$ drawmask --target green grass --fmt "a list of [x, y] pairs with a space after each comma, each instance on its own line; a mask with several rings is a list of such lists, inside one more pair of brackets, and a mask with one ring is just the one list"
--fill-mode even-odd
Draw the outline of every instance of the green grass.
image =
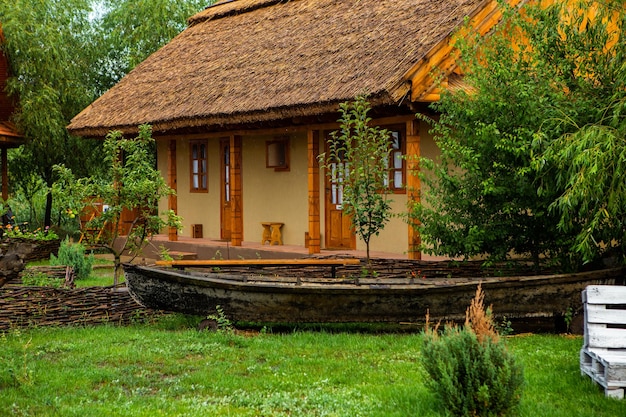
[[[77, 288], [96, 286], [109, 286], [113, 285], [113, 261], [107, 257], [97, 256], [94, 261], [94, 266], [89, 277], [81, 279], [75, 280], [75, 284]], [[27, 266], [34, 266], [49, 265], [50, 261], [48, 260], [40, 260], [38, 261], [29, 262]], [[120, 283], [124, 282], [123, 273], [120, 277]]]
[[[272, 329], [258, 333], [200, 332], [195, 329], [197, 318], [171, 314], [148, 324], [138, 324], [127, 327], [104, 326], [80, 328], [38, 328], [8, 332], [0, 336], [0, 416], [351, 416], [446, 416], [424, 384], [426, 376], [420, 363], [421, 334], [368, 334], [352, 332], [295, 330], [285, 333], [273, 333]], [[605, 398], [602, 391], [580, 375], [577, 355], [583, 340], [579, 337], [527, 335], [506, 339], [510, 348], [524, 365], [526, 382], [523, 398], [516, 415], [527, 417], [626, 416], [626, 403]]]

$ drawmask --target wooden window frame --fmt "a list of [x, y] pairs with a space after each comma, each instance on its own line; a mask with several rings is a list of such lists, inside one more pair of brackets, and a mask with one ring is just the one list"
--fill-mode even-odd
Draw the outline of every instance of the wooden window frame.
[[[266, 142], [266, 168], [272, 168], [276, 171], [290, 171], [290, 138], [287, 136], [280, 136]], [[282, 149], [282, 157], [277, 162], [276, 156], [272, 156], [272, 152], [275, 152], [274, 149]]]
[[[189, 167], [190, 177], [190, 193], [208, 193], [208, 140], [204, 139], [205, 140], [191, 140], [189, 143], [189, 153], [190, 163]], [[201, 155], [201, 146], [204, 145], [204, 155]], [[194, 149], [197, 149], [197, 156], [194, 155]], [[204, 171], [201, 169], [204, 164]], [[194, 186], [196, 183], [196, 179], [198, 185]]]
[[[389, 168], [388, 187], [390, 193], [397, 194], [405, 194], [407, 177], [406, 170], [406, 129], [404, 125], [394, 125], [390, 126], [380, 126], [389, 131], [392, 136], [397, 132], [399, 141], [398, 147], [394, 147], [394, 141], [390, 139], [390, 152], [388, 164]], [[394, 178], [395, 179], [397, 173], [401, 174], [401, 186], [396, 186]], [[396, 167], [396, 157], [400, 163], [400, 167]]]

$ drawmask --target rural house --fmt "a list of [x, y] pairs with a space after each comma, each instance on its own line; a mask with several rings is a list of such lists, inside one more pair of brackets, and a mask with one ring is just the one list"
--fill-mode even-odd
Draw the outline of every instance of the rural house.
[[[357, 240], [341, 207], [341, 184], [332, 184], [318, 165], [317, 156], [323, 151], [330, 132], [338, 128], [339, 104], [367, 93], [375, 124], [391, 131], [393, 138], [389, 167], [394, 211], [404, 212], [408, 200], [419, 198], [419, 179], [410, 172], [418, 167], [403, 155], [437, 156], [438, 152], [427, 125], [414, 117], [417, 112], [428, 113], [428, 104], [438, 99], [440, 85], [457, 85], [461, 80], [449, 42], [467, 18], [472, 26], [484, 35], [500, 18], [497, 1], [453, 0], [442, 2], [419, 0], [225, 0], [191, 17], [188, 28], [134, 69], [116, 85], [70, 121], [69, 130], [72, 134], [93, 138], [104, 137], [110, 130], [119, 130], [128, 135], [136, 134], [139, 124], [149, 123], [157, 143], [158, 167], [177, 195], [162, 203], [162, 208], [173, 208], [184, 220], [184, 235], [230, 241], [235, 247], [245, 241], [261, 241], [264, 232], [279, 231], [282, 244], [307, 246], [311, 255], [322, 249], [363, 249], [365, 245]], [[406, 254], [410, 258], [419, 258], [419, 234], [396, 216], [371, 243], [371, 250]], [[169, 240], [177, 240], [176, 230], [169, 230]]]

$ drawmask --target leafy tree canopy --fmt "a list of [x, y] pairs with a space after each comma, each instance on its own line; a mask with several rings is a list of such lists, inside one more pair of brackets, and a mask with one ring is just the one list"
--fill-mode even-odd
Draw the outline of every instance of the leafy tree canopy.
[[[6, 41], [2, 48], [9, 58], [12, 77], [9, 81], [8, 92], [20, 100], [14, 119], [28, 143], [12, 153], [10, 166], [13, 184], [32, 195], [35, 191], [29, 188], [40, 182], [31, 180], [33, 172], [49, 188], [55, 180], [54, 164], [62, 164], [71, 168], [76, 176], [103, 175], [106, 171], [101, 158], [102, 141], [87, 141], [69, 135], [65, 127], [75, 115], [113, 85], [137, 64], [181, 31], [188, 17], [209, 3], [196, 0], [177, 1], [173, 0], [14, 0], [0, 2], [0, 19]], [[43, 223], [51, 225], [52, 196], [49, 192]]]
[[[575, 191], [572, 185], [581, 174], [592, 174], [604, 168], [599, 164], [609, 162], [619, 171], [617, 154], [603, 154], [606, 159], [581, 157], [582, 149], [592, 150], [594, 145], [579, 140], [587, 129], [609, 131], [615, 133], [617, 149], [623, 150], [624, 135], [616, 127], [624, 123], [625, 66], [623, 33], [624, 11], [622, 1], [597, 2], [575, 1], [575, 7], [566, 7], [562, 1], [544, 8], [527, 4], [522, 11], [509, 9], [504, 20], [489, 37], [470, 36], [458, 41], [465, 86], [447, 92], [434, 107], [441, 115], [432, 128], [442, 153], [440, 163], [424, 160], [423, 167], [433, 171], [422, 176], [427, 189], [422, 203], [413, 209], [412, 215], [422, 221], [421, 232], [428, 251], [452, 256], [486, 256], [492, 260], [504, 260], [512, 254], [531, 256], [538, 264], [541, 255], [574, 267], [581, 260], [590, 261], [602, 254], [601, 241], [609, 242], [625, 234], [621, 221], [614, 217], [603, 223], [608, 228], [617, 227], [612, 234], [596, 234], [595, 253], [582, 254], [579, 242], [590, 224], [587, 216], [596, 209], [600, 215], [609, 195], [608, 180], [600, 186], [596, 175], [587, 175], [585, 185]], [[594, 204], [584, 197], [589, 187], [599, 188]], [[577, 159], [587, 166], [586, 171], [574, 166]], [[610, 174], [623, 178], [624, 170]], [[564, 141], [575, 146], [567, 150]]]
[[[86, 208], [97, 202], [107, 202], [107, 208], [89, 221], [86, 228], [103, 231], [92, 236], [87, 236], [89, 245], [103, 247], [115, 256], [115, 282], [117, 282], [122, 253], [127, 251], [136, 256], [150, 237], [166, 226], [170, 226], [180, 228], [180, 219], [171, 211], [165, 212], [167, 220], [163, 220], [158, 211], [159, 200], [173, 193], [156, 167], [153, 150], [154, 142], [149, 125], [141, 125], [138, 137], [131, 139], [124, 138], [119, 131], [111, 132], [107, 137], [104, 144], [104, 159], [108, 169], [107, 181], [94, 178], [76, 178], [71, 170], [61, 165], [54, 166], [59, 175], [59, 181], [54, 184], [53, 190], [58, 199], [66, 205], [68, 214], [83, 213]], [[116, 246], [120, 236], [123, 209], [137, 212], [122, 246]]]

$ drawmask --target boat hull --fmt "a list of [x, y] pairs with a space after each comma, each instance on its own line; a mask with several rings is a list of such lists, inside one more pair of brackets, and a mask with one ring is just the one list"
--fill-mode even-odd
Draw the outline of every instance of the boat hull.
[[589, 284], [623, 284], [624, 270], [612, 269], [575, 274], [495, 278], [409, 280], [361, 279], [359, 285], [347, 280], [338, 279], [318, 282], [295, 279], [289, 281], [268, 277], [250, 279], [237, 275], [221, 273], [201, 273], [132, 265], [124, 265], [125, 275], [130, 294], [141, 304], [149, 308], [198, 315], [214, 315], [218, 305], [231, 321], [287, 323], [356, 322], [423, 322], [428, 312], [432, 320], [464, 320], [466, 310], [480, 282], [485, 294], [485, 305], [493, 305], [494, 315], [510, 318], [547, 318], [562, 315], [569, 311], [578, 311], [581, 307], [581, 291]]

